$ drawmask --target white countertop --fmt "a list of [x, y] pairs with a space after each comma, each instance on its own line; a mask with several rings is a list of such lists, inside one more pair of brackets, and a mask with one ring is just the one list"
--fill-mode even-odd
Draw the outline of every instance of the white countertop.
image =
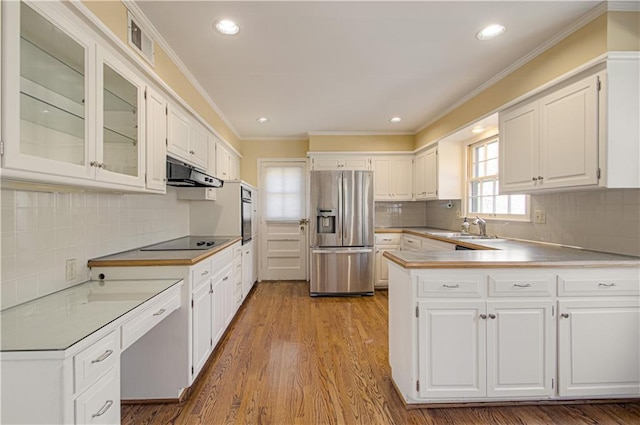
[[1, 339], [0, 346], [1, 351], [51, 351], [64, 350], [95, 332], [181, 281], [174, 279], [154, 279], [152, 280], [135, 280], [89, 281], [13, 307], [0, 312]]

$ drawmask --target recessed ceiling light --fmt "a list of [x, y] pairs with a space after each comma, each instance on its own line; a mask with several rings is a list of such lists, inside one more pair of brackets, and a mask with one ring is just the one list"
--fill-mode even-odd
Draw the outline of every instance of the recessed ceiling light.
[[240, 27], [233, 21], [226, 19], [215, 21], [214, 25], [217, 31], [223, 34], [228, 35], [235, 35], [240, 31]]
[[261, 124], [268, 123], [269, 121], [269, 119], [265, 117], [258, 117], [256, 121]]
[[506, 28], [502, 25], [498, 24], [494, 24], [486, 27], [480, 31], [476, 35], [477, 40], [488, 40], [498, 36], [505, 32]]
[[391, 118], [388, 120], [392, 123], [398, 123], [402, 121], [402, 118], [397, 116], [395, 116]]
[[471, 130], [472, 133], [477, 134], [484, 132], [486, 129], [484, 127], [480, 126], [475, 126], [477, 127], [473, 127]]

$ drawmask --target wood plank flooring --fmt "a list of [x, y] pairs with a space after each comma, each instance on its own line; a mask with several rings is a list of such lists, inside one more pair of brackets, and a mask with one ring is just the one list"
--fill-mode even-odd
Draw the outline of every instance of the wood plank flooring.
[[640, 403], [502, 407], [415, 409], [407, 411], [392, 385], [388, 360], [387, 293], [379, 290], [374, 297], [352, 298], [312, 298], [308, 296], [308, 284], [304, 282], [264, 282], [256, 285], [231, 327], [219, 345], [190, 398], [181, 404], [150, 405], [126, 405], [122, 407], [122, 424], [205, 424], [209, 425], [236, 424], [292, 425], [351, 424], [565, 424], [640, 424]]

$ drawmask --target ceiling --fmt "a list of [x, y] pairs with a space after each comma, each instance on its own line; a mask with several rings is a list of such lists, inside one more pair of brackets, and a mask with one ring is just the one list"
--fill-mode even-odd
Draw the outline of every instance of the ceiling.
[[[349, 1], [345, 2], [281, 1], [141, 1], [136, 4], [196, 79], [240, 138], [294, 138], [317, 132], [414, 133], [455, 103], [573, 23], [600, 2], [588, 1]], [[482, 27], [499, 22], [508, 28], [503, 35], [493, 40], [479, 41], [474, 36]], [[218, 19], [234, 19], [242, 30], [235, 36], [220, 35], [211, 26]], [[389, 118], [396, 115], [403, 118], [399, 124], [390, 123]], [[262, 116], [270, 118], [268, 123], [260, 124], [255, 120]]]

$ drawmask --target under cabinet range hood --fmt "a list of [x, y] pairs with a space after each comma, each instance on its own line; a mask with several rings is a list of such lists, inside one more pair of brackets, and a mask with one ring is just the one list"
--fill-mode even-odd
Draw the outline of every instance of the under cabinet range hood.
[[169, 157], [167, 157], [167, 164], [166, 173], [168, 186], [187, 187], [208, 187], [221, 188], [224, 182], [221, 180], [196, 169], [191, 166]]

